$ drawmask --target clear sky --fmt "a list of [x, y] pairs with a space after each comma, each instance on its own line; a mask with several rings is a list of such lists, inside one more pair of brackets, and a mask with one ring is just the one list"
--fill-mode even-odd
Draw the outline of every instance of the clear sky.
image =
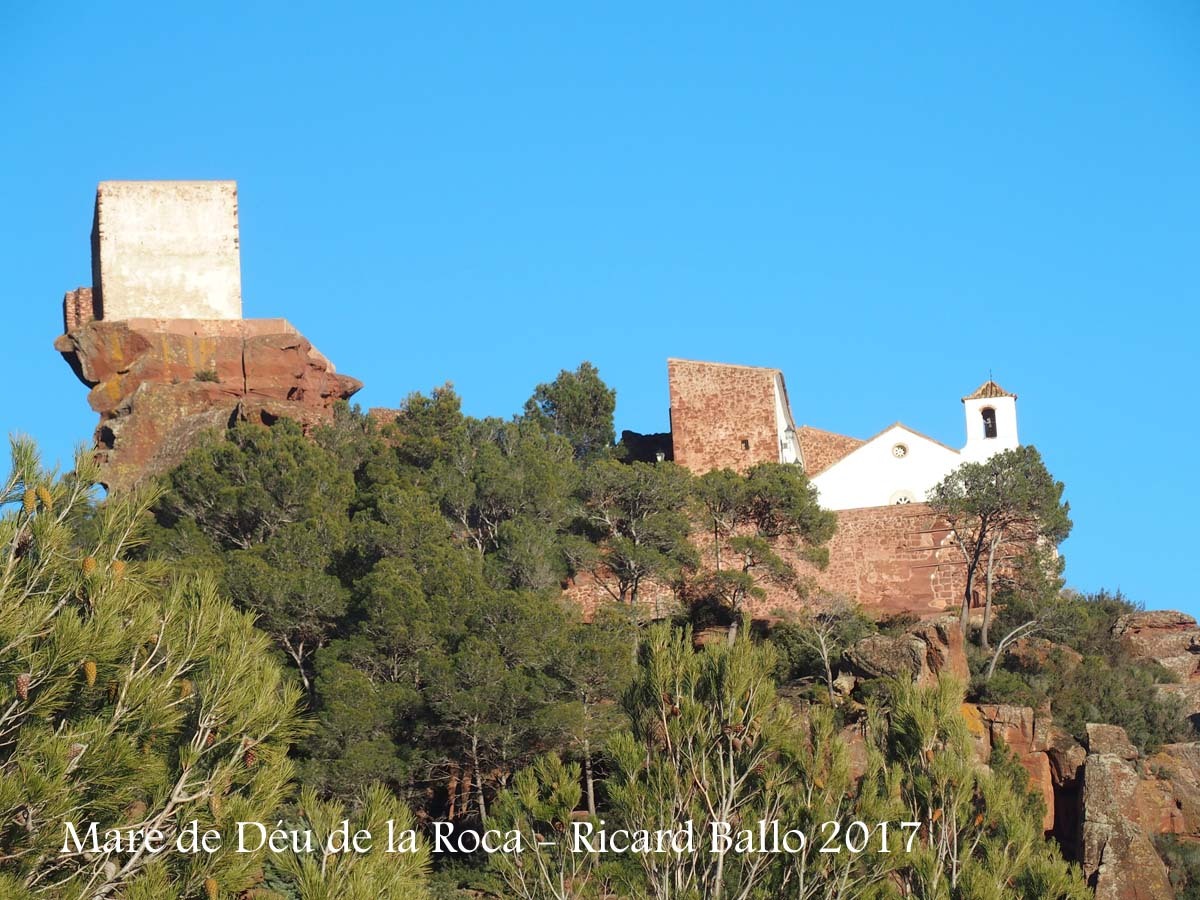
[[1082, 589], [1118, 588], [1150, 607], [1200, 610], [1190, 567], [1197, 554], [1198, 338], [1200, 287], [1200, 5], [1192, 1], [1090, 2], [856, 5], [855, 16], [801, 4], [117, 3], [0, 4], [0, 302], [6, 381], [0, 393], [0, 429], [35, 435], [50, 458], [65, 457], [96, 425], [81, 386], [53, 349], [63, 291], [90, 282], [88, 239], [95, 186], [101, 179], [230, 178], [238, 180], [245, 315], [288, 317], [345, 372], [366, 381], [362, 405], [394, 405], [408, 393], [453, 380], [472, 415], [515, 413], [536, 384], [587, 358], [618, 391], [617, 429], [667, 430], [667, 356], [782, 367], [797, 421], [866, 438], [897, 419], [957, 447], [964, 440], [961, 398], [989, 375], [1018, 395], [1021, 439], [1037, 445], [1067, 489], [1076, 528], [1066, 547], [1069, 582]]

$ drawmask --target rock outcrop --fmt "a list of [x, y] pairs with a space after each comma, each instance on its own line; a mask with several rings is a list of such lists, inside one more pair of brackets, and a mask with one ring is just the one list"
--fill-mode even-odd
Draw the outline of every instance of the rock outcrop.
[[857, 674], [870, 678], [883, 677], [909, 677], [923, 685], [935, 682], [940, 674], [950, 675], [965, 683], [970, 676], [962, 637], [956, 621], [948, 616], [940, 619], [920, 623], [898, 636], [874, 635], [858, 642], [846, 651], [845, 658]]
[[1114, 625], [1113, 632], [1132, 659], [1158, 662], [1178, 679], [1178, 683], [1159, 685], [1159, 692], [1176, 696], [1182, 701], [1187, 715], [1200, 720], [1200, 627], [1192, 616], [1177, 611], [1163, 610], [1140, 612], [1120, 617]]
[[83, 289], [66, 295], [64, 317], [68, 331], [54, 342], [81, 381], [90, 388], [89, 404], [101, 416], [95, 435], [97, 457], [102, 464], [102, 481], [111, 489], [124, 489], [179, 462], [201, 432], [226, 426], [238, 419], [269, 423], [282, 416], [296, 420], [307, 429], [330, 419], [336, 402], [354, 395], [362, 383], [341, 374], [290, 323], [282, 319], [156, 319], [96, 320], [87, 315], [91, 303]]
[[63, 301], [64, 333], [54, 343], [81, 381], [90, 388], [89, 403], [101, 416], [94, 438], [103, 483], [111, 490], [125, 489], [178, 463], [202, 432], [242, 419], [268, 423], [283, 416], [296, 420], [306, 429], [331, 418], [335, 403], [356, 393], [362, 383], [342, 375], [285, 319], [242, 319], [237, 186], [233, 181], [108, 181], [98, 185], [91, 238], [93, 285], [68, 292]]
[[1088, 754], [1085, 761], [1082, 800], [1082, 864], [1085, 876], [1093, 887], [1099, 900], [1169, 900], [1175, 896], [1166, 867], [1155, 851], [1151, 832], [1139, 820], [1139, 795], [1143, 793], [1143, 783], [1137, 762], [1138, 753], [1120, 727], [1088, 724], [1087, 729]]
[[1162, 610], [1138, 612], [1120, 617], [1114, 625], [1112, 632], [1134, 659], [1153, 659], [1179, 677], [1181, 681], [1200, 679], [1200, 627], [1192, 616], [1177, 611]]
[[1045, 809], [1043, 815], [1043, 831], [1051, 831], [1055, 820], [1055, 790], [1050, 759], [1048, 725], [1045, 719], [1039, 719], [1031, 708], [1005, 705], [981, 705], [979, 709], [980, 715], [989, 727], [991, 743], [993, 747], [1001, 741], [1011, 750], [1029, 775], [1031, 785], [1042, 797]]

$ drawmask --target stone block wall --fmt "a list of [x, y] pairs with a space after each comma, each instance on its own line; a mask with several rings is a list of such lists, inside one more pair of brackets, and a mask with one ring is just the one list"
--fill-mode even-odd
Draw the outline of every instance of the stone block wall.
[[140, 318], [197, 319], [240, 319], [242, 314], [236, 182], [230, 181], [105, 181], [98, 186], [93, 227], [93, 288], [97, 298], [95, 318], [116, 321]]
[[671, 428], [674, 461], [699, 475], [714, 468], [731, 467], [741, 471], [761, 462], [780, 462], [780, 451], [776, 407], [776, 385], [781, 373], [776, 369], [670, 359], [668, 364]]
[[[776, 547], [813, 591], [839, 595], [860, 603], [868, 614], [880, 618], [905, 613], [928, 617], [958, 611], [965, 588], [965, 566], [945, 522], [940, 521], [924, 503], [839, 511], [837, 530], [829, 545], [830, 564], [822, 571], [785, 546]], [[610, 575], [601, 571], [582, 573], [566, 588], [568, 596], [589, 614], [598, 605], [611, 601], [616, 587]], [[797, 612], [805, 603], [792, 587], [762, 583], [767, 596], [748, 600], [748, 609], [753, 617], [768, 619], [780, 612]], [[671, 587], [652, 583], [642, 586], [640, 603], [647, 615], [673, 610], [675, 603]], [[714, 568], [711, 539], [708, 534], [692, 535], [706, 568]], [[736, 562], [725, 557], [726, 567]]]
[[823, 590], [852, 598], [880, 615], [909, 612], [922, 616], [957, 609], [965, 588], [965, 571], [961, 553], [954, 543], [950, 530], [925, 504], [906, 504], [837, 511], [837, 531], [829, 544], [830, 564], [824, 571], [813, 571], [812, 575]]

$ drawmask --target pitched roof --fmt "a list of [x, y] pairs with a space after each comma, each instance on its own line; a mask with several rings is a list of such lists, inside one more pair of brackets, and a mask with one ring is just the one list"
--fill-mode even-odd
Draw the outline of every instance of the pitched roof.
[[826, 469], [863, 444], [863, 440], [805, 425], [796, 429], [797, 436], [805, 466], [806, 474], [811, 477]]
[[898, 428], [902, 429], [912, 435], [923, 439], [941, 447], [955, 454], [959, 454], [960, 450], [950, 446], [926, 434], [908, 426], [900, 421], [896, 421], [867, 439], [864, 444], [871, 443], [893, 429]]
[[1005, 390], [993, 380], [989, 379], [973, 392], [967, 396], [962, 398], [963, 402], [968, 400], [983, 399], [989, 399], [1003, 397], [1011, 397], [1016, 400], [1018, 396]]

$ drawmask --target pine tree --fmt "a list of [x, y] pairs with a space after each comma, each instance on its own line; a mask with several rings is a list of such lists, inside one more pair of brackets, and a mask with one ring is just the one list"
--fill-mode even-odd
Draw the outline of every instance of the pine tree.
[[581, 801], [581, 769], [576, 763], [563, 763], [555, 754], [540, 758], [515, 775], [511, 788], [497, 796], [487, 826], [503, 833], [520, 832], [524, 852], [495, 854], [489, 858], [489, 866], [499, 874], [511, 896], [525, 900], [576, 900], [604, 895], [597, 874], [598, 857], [594, 854], [575, 851], [572, 838], [573, 813]]
[[[276, 863], [302, 900], [418, 900], [427, 896], [425, 882], [430, 866], [429, 846], [422, 837], [410, 848], [402, 843], [400, 835], [415, 828], [415, 821], [410, 811], [381, 785], [373, 784], [361, 791], [351, 813], [340, 803], [320, 800], [312, 788], [303, 789], [300, 799], [301, 820], [294, 825], [297, 831], [311, 833], [313, 852], [294, 852], [281, 856]], [[360, 843], [365, 852], [346, 849], [344, 833], [352, 842], [361, 831], [368, 832], [370, 844]], [[397, 842], [396, 852], [388, 852], [389, 833]]]
[[91, 821], [104, 829], [159, 829], [171, 843], [185, 823], [197, 818], [201, 829], [222, 828], [237, 820], [270, 820], [284, 797], [293, 772], [286, 751], [298, 732], [297, 694], [271, 656], [269, 639], [219, 595], [211, 578], [175, 575], [169, 567], [126, 559], [139, 537], [139, 524], [152, 497], [116, 496], [94, 507], [95, 465], [81, 452], [73, 474], [60, 478], [42, 469], [30, 441], [13, 440], [11, 473], [0, 485], [0, 806], [5, 823], [0, 861], [0, 896], [16, 898], [40, 896], [145, 900], [166, 897], [232, 896], [256, 883], [262, 861], [253, 854], [237, 854], [229, 841], [215, 854], [150, 853], [143, 849], [63, 849], [67, 822], [82, 835]]
[[[794, 774], [780, 752], [782, 740], [792, 721], [787, 706], [776, 701], [772, 676], [775, 660], [770, 646], [754, 646], [745, 635], [732, 644], [707, 645], [701, 653], [693, 651], [691, 630], [656, 625], [650, 630], [642, 651], [641, 666], [625, 698], [633, 729], [610, 742], [615, 768], [607, 786], [615, 817], [629, 829], [674, 829], [692, 821], [698, 841], [707, 841], [713, 824], [779, 819]], [[697, 847], [696, 853], [652, 852], [638, 855], [650, 896], [663, 900], [681, 897], [749, 897], [767, 877], [768, 856]]]
[[1030, 791], [1026, 773], [1002, 750], [992, 756], [990, 769], [976, 764], [965, 719], [961, 712], [963, 685], [944, 677], [935, 686], [919, 687], [907, 680], [889, 683], [887, 718], [877, 709], [869, 716], [870, 763], [860, 791], [860, 802], [892, 806], [892, 818], [923, 823], [915, 842], [891, 877], [903, 886], [903, 895], [918, 898], [1045, 900], [1084, 900], [1091, 895], [1077, 867], [1067, 865], [1054, 845], [1044, 840], [1041, 828], [1042, 806], [1040, 797]]

